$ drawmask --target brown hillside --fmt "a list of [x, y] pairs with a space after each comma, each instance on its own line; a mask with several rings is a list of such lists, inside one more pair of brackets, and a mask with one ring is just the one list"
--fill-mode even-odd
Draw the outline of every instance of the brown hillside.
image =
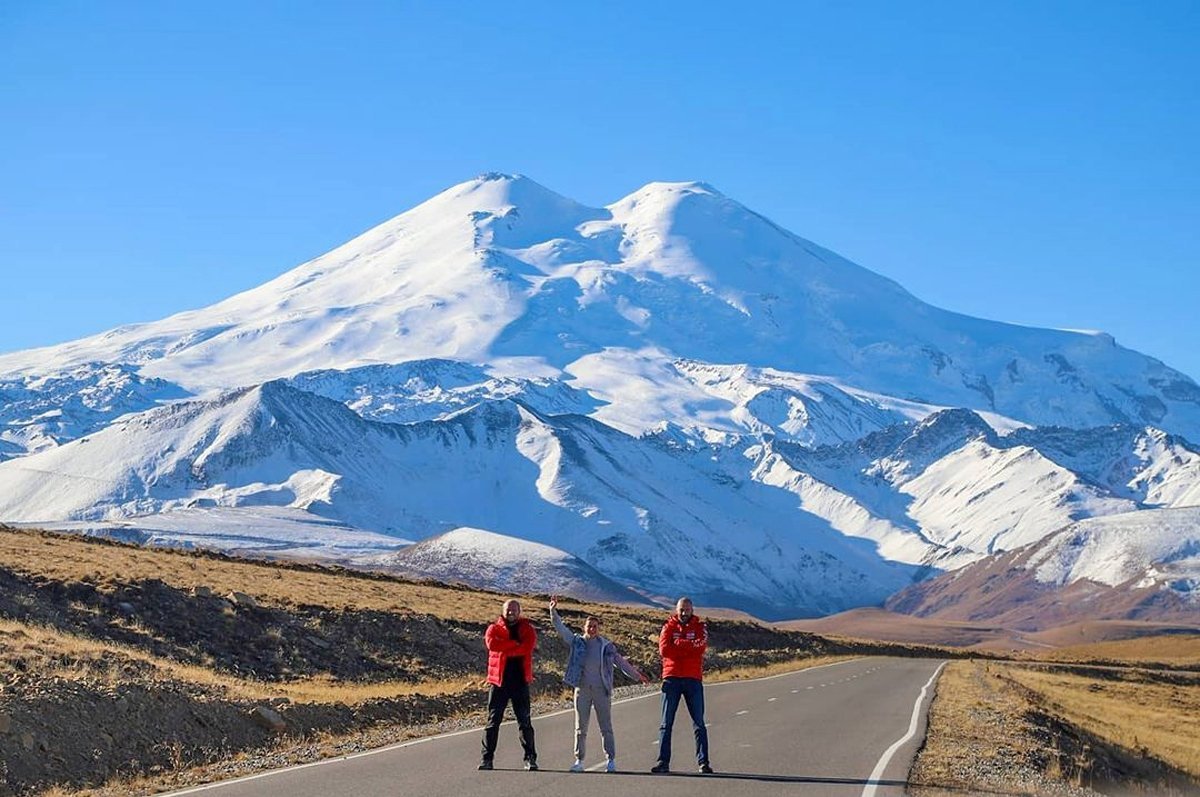
[[966, 623], [994, 625], [1029, 633], [1087, 621], [1116, 620], [1193, 625], [1197, 624], [1197, 608], [1170, 591], [1153, 588], [1136, 589], [1128, 585], [1112, 587], [1083, 579], [1060, 588], [1038, 582], [1033, 571], [1022, 566], [1033, 550], [1027, 548], [987, 559], [933, 579], [912, 585], [892, 596], [884, 605], [887, 610], [916, 617]]

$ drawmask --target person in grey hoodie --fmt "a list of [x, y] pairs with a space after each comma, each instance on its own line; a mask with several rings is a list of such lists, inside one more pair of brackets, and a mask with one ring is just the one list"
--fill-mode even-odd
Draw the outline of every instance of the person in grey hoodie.
[[552, 597], [549, 603], [550, 615], [553, 625], [569, 648], [569, 657], [563, 681], [574, 688], [575, 732], [575, 761], [569, 770], [573, 772], [583, 772], [586, 752], [586, 740], [591, 711], [595, 709], [607, 758], [606, 771], [616, 772], [616, 752], [611, 713], [614, 669], [619, 668], [629, 677], [644, 684], [650, 679], [620, 654], [613, 642], [599, 634], [601, 622], [595, 615], [585, 619], [583, 634], [574, 633], [563, 622], [557, 611], [558, 597]]

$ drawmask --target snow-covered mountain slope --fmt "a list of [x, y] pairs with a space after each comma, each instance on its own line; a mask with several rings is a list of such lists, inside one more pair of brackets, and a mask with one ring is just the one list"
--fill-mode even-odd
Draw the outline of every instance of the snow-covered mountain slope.
[[542, 416], [512, 400], [486, 402], [441, 420], [402, 425], [366, 421], [339, 403], [274, 382], [207, 400], [182, 402], [120, 420], [101, 432], [49, 451], [0, 464], [0, 517], [19, 522], [127, 520], [142, 515], [210, 507], [285, 506], [364, 530], [420, 540], [464, 525], [546, 544], [579, 556], [608, 576], [660, 595], [688, 591], [703, 602], [738, 605], [771, 616], [824, 613], [865, 601], [876, 603], [911, 579], [916, 568], [886, 560], [868, 543], [839, 534], [825, 520], [796, 508], [789, 495], [749, 480], [734, 481], [706, 449], [671, 446], [655, 437], [634, 438], [583, 416]]
[[1146, 510], [1084, 520], [1061, 529], [1032, 544], [912, 586], [892, 597], [886, 606], [893, 611], [948, 620], [988, 621], [1029, 630], [1045, 629], [1084, 619], [1194, 620], [1200, 610], [1200, 506], [1174, 509]]
[[387, 535], [355, 529], [297, 508], [278, 506], [237, 506], [233, 507], [194, 507], [107, 521], [68, 521], [36, 524], [41, 527], [153, 546], [215, 549], [244, 556], [312, 561], [372, 568], [385, 556], [411, 545], [411, 541]]
[[1007, 443], [1033, 446], [1055, 462], [1113, 493], [1148, 507], [1179, 507], [1200, 504], [1200, 449], [1181, 438], [1151, 427], [1115, 426], [1100, 429], [1080, 430], [1051, 427], [1018, 430], [1005, 437]]
[[95, 361], [137, 364], [143, 377], [159, 377], [193, 390], [255, 384], [308, 371], [441, 358], [487, 364], [498, 376], [555, 377], [571, 372], [576, 389], [589, 389], [590, 367], [570, 367], [590, 355], [625, 352], [714, 364], [742, 363], [799, 374], [821, 374], [862, 391], [944, 407], [969, 407], [1035, 425], [1087, 427], [1119, 423], [1149, 425], [1200, 440], [1200, 386], [1156, 360], [1119, 346], [1108, 335], [1026, 328], [957, 315], [922, 303], [900, 286], [782, 229], [703, 183], [653, 183], [606, 208], [587, 208], [520, 177], [486, 175], [453, 188], [276, 279], [210, 307], [56, 346], [0, 356], [0, 374], [29, 375]]
[[[1025, 545], [1082, 518], [1200, 502], [1200, 398], [1196, 383], [1152, 358], [1118, 346], [1108, 335], [1025, 328], [962, 316], [924, 304], [892, 282], [788, 232], [702, 183], [654, 183], [605, 208], [588, 208], [518, 176], [488, 175], [459, 185], [259, 287], [205, 308], [54, 347], [0, 355], [0, 521], [77, 523], [162, 543], [272, 549], [359, 561], [392, 551], [386, 538], [424, 541], [464, 527], [553, 547], [625, 585], [656, 594], [690, 593], [701, 601], [791, 618], [876, 603], [912, 579]], [[456, 551], [451, 536], [420, 550]], [[354, 544], [311, 545], [322, 533]]]
[[607, 577], [579, 558], [553, 547], [479, 529], [459, 528], [422, 541], [380, 560], [379, 564], [397, 573], [517, 594], [567, 594], [586, 600], [620, 603], [646, 603], [650, 602], [627, 587]]
[[160, 402], [186, 397], [188, 393], [177, 386], [162, 380], [141, 378], [131, 366], [119, 364], [85, 363], [64, 371], [35, 376], [0, 378], [0, 460], [51, 448], [102, 428], [120, 415], [149, 409]]
[[[203, 544], [267, 552], [273, 547], [360, 564], [382, 564], [370, 546], [359, 552], [303, 551], [315, 534], [304, 527], [308, 519], [339, 539], [352, 530], [422, 541], [464, 526], [551, 546], [582, 559], [608, 577], [656, 594], [691, 592], [707, 600], [776, 616], [812, 615], [880, 601], [929, 569], [957, 566], [1024, 543], [1080, 517], [1127, 511], [1135, 504], [1088, 483], [1023, 444], [1008, 445], [976, 414], [956, 409], [886, 428], [853, 443], [814, 448], [734, 437], [717, 446], [667, 432], [633, 437], [581, 415], [545, 415], [512, 398], [490, 399], [434, 420], [402, 424], [367, 421], [340, 402], [275, 382], [203, 400], [184, 401], [123, 418], [98, 433], [41, 453], [0, 464], [0, 516], [12, 522], [78, 525], [121, 535], [135, 529], [156, 543]], [[412, 556], [406, 571], [447, 558], [450, 539], [428, 547], [433, 558]], [[232, 517], [230, 509], [275, 513], [258, 533], [244, 530], [254, 516]], [[478, 374], [454, 369], [469, 386]]]
[[443, 418], [486, 400], [513, 398], [546, 414], [588, 414], [600, 404], [595, 399], [561, 381], [545, 378], [508, 378], [492, 376], [481, 366], [449, 360], [432, 359], [414, 361], [393, 365], [366, 366], [354, 369], [307, 372], [287, 380], [291, 386], [341, 402], [365, 418], [392, 423], [406, 423]]
[[798, 495], [801, 507], [824, 518], [842, 533], [874, 540], [887, 558], [951, 568], [1039, 539], [1050, 531], [1081, 518], [1134, 510], [1138, 505], [1122, 495], [1116, 495], [1061, 466], [1030, 445], [1021, 445], [1014, 435], [999, 436], [977, 415], [967, 410], [945, 410], [917, 424], [896, 425], [871, 434], [854, 443], [810, 448], [779, 441], [749, 448], [746, 454], [754, 460], [755, 478]]

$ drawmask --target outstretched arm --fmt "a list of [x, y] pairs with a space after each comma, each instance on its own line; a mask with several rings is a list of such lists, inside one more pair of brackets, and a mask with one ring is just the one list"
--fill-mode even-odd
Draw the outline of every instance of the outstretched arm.
[[630, 662], [618, 651], [614, 647], [615, 659], [615, 666], [632, 679], [644, 684], [649, 682], [649, 678]]

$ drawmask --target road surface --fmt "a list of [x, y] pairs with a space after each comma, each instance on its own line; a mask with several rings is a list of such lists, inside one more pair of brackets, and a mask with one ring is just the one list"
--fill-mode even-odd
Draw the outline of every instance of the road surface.
[[569, 710], [534, 718], [541, 771], [525, 772], [515, 723], [502, 726], [493, 772], [477, 771], [482, 730], [476, 729], [422, 739], [359, 754], [180, 791], [172, 794], [220, 797], [296, 797], [430, 795], [465, 797], [608, 797], [620, 793], [691, 797], [707, 794], [736, 797], [788, 793], [897, 797], [903, 794], [907, 774], [925, 733], [925, 718], [941, 662], [921, 659], [863, 658], [767, 678], [705, 685], [712, 775], [697, 774], [690, 721], [683, 703], [676, 718], [671, 775], [649, 774], [656, 757], [659, 716], [658, 694], [627, 699], [613, 704], [619, 773], [605, 773], [601, 738], [593, 717], [588, 737], [588, 772], [572, 774], [573, 716]]

